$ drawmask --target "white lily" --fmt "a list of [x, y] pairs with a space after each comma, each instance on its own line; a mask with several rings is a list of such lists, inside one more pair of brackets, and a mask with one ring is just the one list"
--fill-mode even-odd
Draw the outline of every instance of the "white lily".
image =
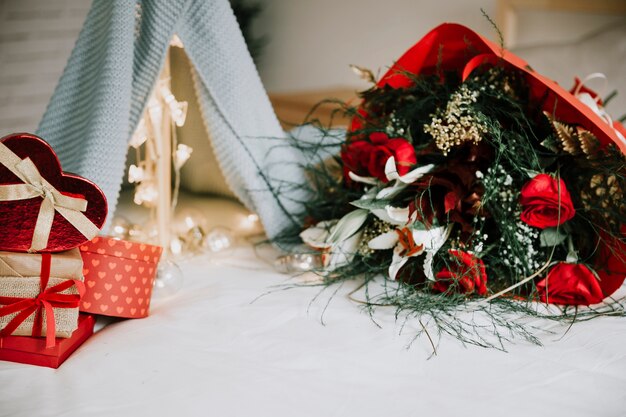
[[410, 211], [408, 205], [407, 207], [399, 208], [388, 205], [381, 209], [372, 209], [371, 212], [381, 220], [392, 225], [403, 226], [407, 225], [409, 222], [414, 221], [416, 217], [416, 213], [413, 213], [413, 216], [409, 216]]
[[[422, 166], [416, 168], [402, 176], [398, 174], [395, 159], [392, 155], [386, 162], [385, 167], [385, 176], [389, 182], [394, 182], [391, 187], [384, 188], [379, 192], [386, 196], [377, 196], [377, 198], [389, 198], [393, 195], [385, 195], [393, 191], [398, 191], [417, 180], [422, 176], [429, 172], [434, 168], [434, 164], [429, 164]], [[351, 171], [348, 174], [351, 179], [356, 182], [372, 185], [378, 185], [381, 181], [375, 177], [360, 176]]]
[[406, 184], [410, 184], [429, 172], [434, 168], [434, 164], [429, 164], [418, 167], [407, 173], [403, 175], [399, 175], [397, 171], [397, 167], [395, 161], [395, 159], [392, 155], [387, 161], [385, 167], [385, 175], [389, 181], [395, 181], [400, 182]]
[[367, 211], [360, 209], [349, 213], [340, 220], [335, 220], [323, 221], [301, 232], [300, 236], [304, 243], [322, 252], [321, 258], [323, 266], [330, 271], [350, 263], [356, 254], [361, 240], [362, 232], [361, 228], [367, 217]]
[[355, 182], [363, 183], [371, 185], [375, 185], [378, 183], [378, 179], [375, 177], [370, 177], [360, 176], [351, 171], [349, 171], [348, 176]]
[[426, 253], [424, 264], [424, 272], [429, 280], [435, 279], [432, 267], [434, 256], [440, 249], [448, 238], [451, 230], [451, 225], [424, 229], [418, 229], [405, 227], [401, 229], [397, 229], [384, 233], [369, 241], [368, 245], [371, 249], [378, 250], [382, 250], [394, 248], [392, 262], [389, 268], [389, 278], [395, 280], [400, 269], [407, 263], [410, 258]]
[[[406, 174], [402, 176], [398, 174], [394, 156], [387, 160], [385, 167], [385, 174], [391, 185], [378, 191], [375, 198], [379, 200], [389, 199], [394, 197], [409, 185], [424, 175], [432, 171], [434, 165], [430, 164], [418, 167]], [[384, 208], [371, 210], [372, 213], [385, 222], [395, 225], [405, 225], [416, 219], [409, 217], [409, 207], [394, 207], [389, 205]]]

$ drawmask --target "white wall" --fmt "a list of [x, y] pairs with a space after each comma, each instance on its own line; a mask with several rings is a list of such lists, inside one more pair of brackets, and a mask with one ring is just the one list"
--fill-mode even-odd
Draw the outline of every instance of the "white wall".
[[[497, 0], [295, 0], [258, 0], [264, 6], [263, 12], [255, 27], [256, 33], [268, 35], [269, 41], [260, 60], [259, 70], [267, 89], [276, 92], [283, 92], [313, 89], [328, 89], [340, 86], [362, 88], [366, 86], [349, 68], [350, 63], [383, 72], [397, 58], [431, 29], [442, 22], [455, 22], [463, 24], [497, 42], [497, 34], [481, 12], [481, 8], [495, 19]], [[608, 108], [616, 117], [626, 114], [626, 16], [569, 12], [565, 11], [526, 10], [518, 13], [518, 27], [514, 51], [529, 62], [532, 67], [569, 89], [575, 76], [583, 77], [592, 72], [604, 72], [610, 81], [604, 95], [615, 89], [621, 92]]]
[[347, 65], [352, 64], [382, 71], [433, 27], [446, 21], [463, 23], [486, 35], [494, 33], [489, 24], [482, 16], [480, 10], [482, 6], [489, 15], [495, 15], [495, 0], [441, 0], [435, 1], [415, 0], [263, 0], [264, 10], [255, 29], [261, 33], [266, 33], [270, 41], [264, 51], [260, 66], [261, 77], [269, 91], [284, 91], [331, 87], [341, 85], [361, 85]]
[[91, 3], [91, 0], [0, 0], [0, 137], [13, 132], [35, 130], [67, 61]]
[[[495, 39], [495, 33], [479, 11], [482, 6], [491, 16], [495, 16], [496, 0], [249, 0], [262, 2], [264, 9], [255, 29], [269, 36], [269, 42], [261, 59], [260, 72], [267, 89], [278, 92], [330, 88], [338, 86], [364, 86], [348, 68], [350, 63], [382, 71], [435, 25], [447, 21], [458, 22], [469, 26], [486, 36]], [[92, 0], [0, 0], [0, 135], [18, 131], [34, 131], [65, 65]], [[574, 75], [603, 70], [610, 76], [611, 87], [617, 87], [623, 93], [613, 105], [618, 115], [626, 113], [626, 37], [618, 31], [611, 37], [598, 38], [586, 43], [587, 51], [579, 52], [576, 44], [563, 46], [559, 42], [580, 38], [609, 23], [626, 25], [626, 18], [597, 15], [547, 12], [526, 12], [520, 14], [519, 53], [537, 69], [567, 85]], [[557, 43], [550, 48], [523, 47], [538, 43]]]

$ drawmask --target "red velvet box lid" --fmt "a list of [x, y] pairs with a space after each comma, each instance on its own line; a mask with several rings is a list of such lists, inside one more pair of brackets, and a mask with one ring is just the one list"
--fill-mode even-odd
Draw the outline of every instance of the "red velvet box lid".
[[81, 345], [93, 334], [95, 319], [94, 315], [84, 314], [80, 314], [78, 323], [78, 327], [72, 334], [71, 338], [56, 338], [56, 343], [53, 348], [45, 349], [46, 339], [42, 337], [8, 336], [0, 339], [0, 360], [22, 363], [53, 368], [57, 368]]

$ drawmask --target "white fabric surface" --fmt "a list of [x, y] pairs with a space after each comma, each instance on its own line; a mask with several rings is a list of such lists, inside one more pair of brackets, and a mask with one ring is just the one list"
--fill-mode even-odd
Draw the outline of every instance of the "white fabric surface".
[[383, 329], [376, 327], [367, 315], [345, 297], [350, 288], [342, 288], [325, 313], [325, 327], [318, 320], [328, 298], [324, 296], [307, 308], [318, 289], [310, 288], [276, 292], [250, 303], [273, 285], [284, 283], [287, 278], [274, 272], [246, 247], [219, 263], [198, 259], [184, 265], [186, 280], [183, 290], [173, 297], [155, 302], [150, 318], [117, 322], [94, 334], [58, 371], [0, 361], [0, 416], [24, 417], [41, 416], [258, 416], [287, 417], [378, 416], [626, 416], [626, 320], [617, 318], [605, 318], [577, 324], [560, 340], [566, 326], [551, 325], [556, 334], [544, 337], [544, 348], [522, 342], [510, 346], [509, 353], [473, 347], [464, 348], [453, 339], [443, 339], [437, 356], [429, 360], [430, 346], [425, 337], [419, 339], [407, 350], [413, 332], [407, 328], [402, 335], [391, 310], [381, 309], [376, 316]]

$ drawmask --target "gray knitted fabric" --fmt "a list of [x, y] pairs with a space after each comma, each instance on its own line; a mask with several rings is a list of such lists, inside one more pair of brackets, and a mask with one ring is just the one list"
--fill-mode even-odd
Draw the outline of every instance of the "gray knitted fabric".
[[76, 173], [97, 182], [107, 196], [111, 214], [115, 209], [124, 173], [128, 142], [136, 127], [164, 61], [169, 42], [174, 33], [178, 34], [195, 69], [194, 80], [205, 123], [211, 134], [213, 148], [228, 184], [246, 206], [259, 214], [266, 231], [270, 237], [297, 221], [290, 213], [298, 212], [298, 202], [302, 197], [291, 184], [301, 183], [304, 179], [297, 152], [284, 144], [285, 139], [241, 34], [228, 0], [94, 0], [71, 56], [38, 129], [38, 134], [51, 144], [60, 157], [64, 170]]

